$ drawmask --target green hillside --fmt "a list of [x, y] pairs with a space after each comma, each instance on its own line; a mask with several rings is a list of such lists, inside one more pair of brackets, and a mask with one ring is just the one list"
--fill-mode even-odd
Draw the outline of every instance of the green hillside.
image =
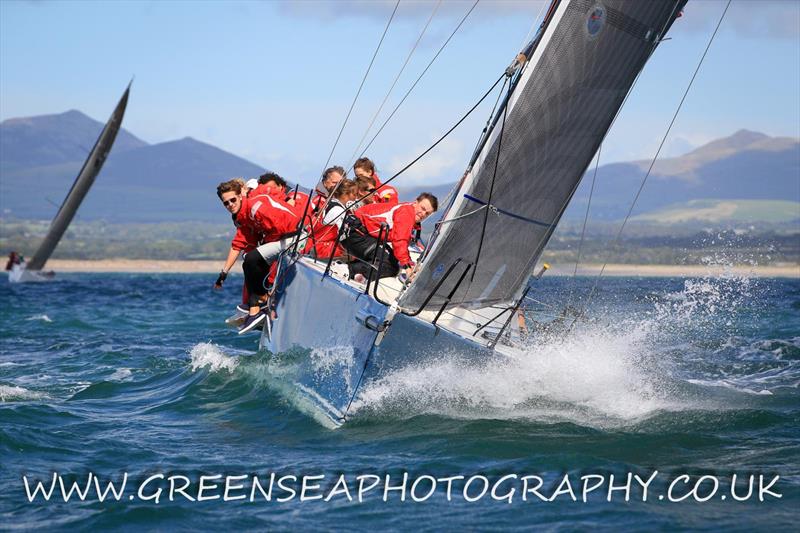
[[675, 204], [630, 218], [632, 221], [662, 224], [677, 224], [694, 221], [708, 223], [753, 223], [757, 222], [784, 223], [800, 220], [800, 202], [777, 200], [758, 200], [730, 199], [720, 200], [705, 199], [701, 200], [693, 200], [683, 203]]

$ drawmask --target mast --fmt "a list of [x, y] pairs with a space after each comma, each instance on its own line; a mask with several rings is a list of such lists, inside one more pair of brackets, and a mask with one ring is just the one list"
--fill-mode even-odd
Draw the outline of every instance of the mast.
[[25, 269], [29, 271], [41, 270], [54, 251], [100, 171], [112, 147], [121, 125], [128, 100], [130, 87], [130, 82], [111, 116], [105, 125], [67, 195], [59, 210], [51, 223], [50, 229], [31, 260], [26, 264]]

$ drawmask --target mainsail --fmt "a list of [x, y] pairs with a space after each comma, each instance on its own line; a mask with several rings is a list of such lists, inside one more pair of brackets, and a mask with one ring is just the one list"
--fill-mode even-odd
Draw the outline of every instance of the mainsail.
[[416, 277], [399, 302], [402, 308], [414, 311], [423, 306], [441, 306], [449, 298], [452, 306], [481, 307], [498, 303], [510, 303], [518, 299], [561, 216], [641, 69], [682, 9], [687, 0], [555, 0], [528, 52], [529, 61], [516, 81], [511, 94], [497, 114], [495, 127], [476, 153], [436, 234]]
[[101, 169], [113, 145], [114, 141], [121, 126], [128, 99], [130, 88], [129, 84], [83, 165], [69, 192], [52, 222], [48, 233], [30, 261], [25, 266], [25, 270], [30, 271], [41, 270], [55, 249]]

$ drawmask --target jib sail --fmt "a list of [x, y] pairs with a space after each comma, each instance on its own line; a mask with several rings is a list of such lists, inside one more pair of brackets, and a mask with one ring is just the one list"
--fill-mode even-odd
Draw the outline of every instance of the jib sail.
[[528, 51], [529, 58], [504, 106], [497, 112], [496, 124], [476, 155], [439, 227], [415, 279], [399, 302], [406, 310], [417, 310], [440, 284], [426, 305], [439, 308], [451, 293], [467, 267], [471, 268], [451, 297], [451, 305], [478, 307], [499, 303], [509, 303], [518, 298], [532, 272], [536, 262], [641, 69], [683, 7], [687, 0], [556, 0]]

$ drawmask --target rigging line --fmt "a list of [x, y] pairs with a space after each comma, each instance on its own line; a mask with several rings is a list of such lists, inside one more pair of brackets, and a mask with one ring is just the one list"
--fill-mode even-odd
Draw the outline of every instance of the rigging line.
[[338, 134], [335, 142], [332, 148], [325, 165], [323, 168], [328, 168], [331, 159], [353, 110], [362, 89], [375, 60], [398, 8], [400, 0], [397, 0], [380, 40], [362, 80], [354, 99]]
[[[399, 171], [383, 182], [385, 186], [397, 178], [436, 147], [472, 114], [494, 90], [501, 80], [507, 77], [504, 71], [500, 76], [484, 94], [456, 123], [436, 141], [429, 147]], [[291, 254], [290, 266], [299, 260], [301, 254]], [[354, 200], [354, 204], [363, 200], [372, 193], [368, 193]], [[335, 222], [349, 211], [346, 210], [332, 220], [331, 223]]]
[[384, 122], [376, 133], [362, 151], [362, 155], [365, 153], [377, 138], [413, 90], [435, 61], [477, 5], [480, 0], [476, 0], [461, 20], [453, 31], [434, 56], [394, 109]]
[[[506, 86], [510, 79], [507, 75], [499, 92], [498, 91], [498, 96], [492, 109], [488, 117], [485, 125], [479, 136], [475, 149], [473, 151], [473, 155], [482, 145], [487, 135], [491, 134], [492, 121], [494, 117], [500, 101], [505, 92]], [[453, 192], [457, 192], [460, 187], [461, 183], [457, 183], [456, 187], [454, 187]], [[470, 171], [472, 165], [468, 165], [465, 175]]]
[[477, 208], [474, 210], [466, 213], [457, 217], [445, 220], [441, 220], [436, 223], [437, 228], [442, 225], [447, 224], [466, 218], [483, 210], [488, 208], [489, 204], [484, 203], [481, 207]]
[[577, 257], [572, 278], [570, 283], [569, 300], [571, 306], [574, 295], [575, 279], [576, 279], [578, 267], [581, 259], [582, 250], [582, 246], [584, 242], [585, 232], [587, 224], [596, 181], [600, 158], [601, 159], [602, 141], [597, 151], [595, 168], [593, 174], [588, 202], [582, 228]]
[[[503, 120], [498, 138], [498, 148], [491, 180], [489, 194], [486, 203], [487, 207], [491, 205], [499, 162], [502, 152], [502, 143], [504, 135], [505, 126], [507, 121], [508, 105], [504, 106]], [[482, 249], [490, 209], [487, 209], [484, 214], [484, 218], [480, 237], [479, 244], [471, 274], [470, 282], [474, 281], [474, 277], [476, 272]], [[507, 100], [510, 100], [513, 85], [509, 84]]]
[[[447, 137], [473, 113], [494, 90], [501, 80], [508, 77], [504, 71], [500, 76], [484, 94], [454, 125], [429, 147], [413, 160], [383, 183], [385, 185], [390, 183], [402, 174], [431, 151]], [[354, 200], [354, 204], [360, 202], [373, 193], [369, 192]], [[343, 217], [349, 210], [345, 210], [341, 214], [336, 216], [330, 223], [336, 222], [339, 218]], [[292, 258], [292, 264], [298, 260], [301, 254], [294, 254]]]
[[[731, 0], [728, 0], [725, 7], [693, 74], [674, 113], [665, 133], [633, 200], [626, 216], [622, 223], [612, 244], [608, 249], [611, 250], [617, 245], [626, 224], [629, 218], [664, 145], [699, 71], [721, 25], [731, 3]], [[597, 285], [608, 263], [608, 258], [604, 263], [599, 273], [596, 278], [586, 304], [580, 312], [579, 317], [583, 315], [591, 302], [596, 291]]]
[[548, 4], [548, 0], [543, 0], [540, 8], [538, 12], [533, 20], [532, 24], [528, 32], [520, 45], [517, 49], [522, 49], [530, 42], [531, 36], [534, 32], [537, 27], [537, 22], [542, 14], [544, 9]]
[[354, 161], [358, 153], [359, 149], [369, 133], [392, 92], [418, 46], [426, 32], [430, 24], [438, 10], [443, 0], [439, 0], [416, 41], [405, 60], [405, 61], [390, 87], [378, 109], [373, 116], [368, 126], [350, 158], [350, 161]]
[[[485, 93], [452, 127], [430, 146], [409, 163], [383, 183], [384, 186], [390, 183], [410, 168], [442, 142], [447, 137], [471, 115], [491, 93], [506, 75], [504, 71], [501, 75]], [[369, 192], [355, 199], [353, 203], [358, 203], [373, 193]], [[344, 215], [344, 211], [330, 222], [334, 222]]]
[[[440, 225], [448, 223], [452, 221], [460, 219], [479, 211], [488, 206], [485, 205], [477, 210], [462, 216], [457, 217], [453, 219], [444, 220], [449, 210], [452, 206], [452, 202], [455, 196], [459, 191], [463, 178], [461, 179], [450, 190], [442, 203], [443, 206], [447, 206], [441, 219], [436, 225], [430, 240], [428, 249], [435, 239]], [[506, 82], [507, 84], [509, 79], [506, 75], [494, 105], [487, 119], [487, 121], [480, 135], [473, 153], [477, 150], [487, 132], [490, 128], [492, 120], [505, 90]], [[466, 176], [469, 171], [469, 166], [463, 175]]]

